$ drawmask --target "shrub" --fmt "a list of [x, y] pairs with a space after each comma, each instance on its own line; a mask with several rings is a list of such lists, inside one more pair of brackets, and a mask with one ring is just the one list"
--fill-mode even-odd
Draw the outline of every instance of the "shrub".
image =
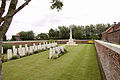
[[21, 58], [17, 55], [14, 56], [12, 56], [11, 60], [12, 58], [12, 60]]
[[29, 56], [31, 54], [28, 52], [27, 51], [26, 56]]
[[90, 40], [92, 41], [88, 41], [88, 44], [94, 44], [94, 41]]
[[58, 54], [58, 57], [62, 56], [62, 54]]
[[34, 51], [34, 54], [38, 53], [40, 51]]
[[41, 46], [43, 44], [42, 40], [41, 42]]
[[62, 56], [63, 55], [68, 52], [65, 48], [63, 52], [61, 49], [59, 54], [54, 54], [52, 57], [52, 59], [55, 59]]
[[3, 44], [2, 46], [3, 48], [3, 50], [6, 54], [8, 49], [12, 49], [12, 44]]
[[58, 42], [56, 39], [55, 42]]
[[59, 57], [58, 54], [53, 54], [52, 59], [57, 59]]
[[2, 56], [2, 62], [7, 62], [8, 61], [7, 56], [8, 55], [4, 54]]

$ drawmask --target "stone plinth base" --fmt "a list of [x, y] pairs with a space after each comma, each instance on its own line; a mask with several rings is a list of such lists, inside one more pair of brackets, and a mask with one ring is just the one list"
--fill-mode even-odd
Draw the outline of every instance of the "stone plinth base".
[[79, 45], [75, 43], [77, 42], [67, 42], [66, 46], [67, 45]]

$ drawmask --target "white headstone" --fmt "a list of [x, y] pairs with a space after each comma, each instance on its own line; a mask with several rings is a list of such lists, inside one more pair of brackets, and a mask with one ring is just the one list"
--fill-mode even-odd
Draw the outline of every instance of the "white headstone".
[[37, 45], [37, 49], [40, 50], [40, 45]]
[[42, 46], [43, 51], [44, 50], [46, 49], [45, 44], [42, 45]]
[[28, 47], [25, 47], [25, 48], [26, 53], [30, 52], [29, 51]]
[[32, 55], [33, 51], [33, 46], [30, 46], [29, 49], [29, 53], [31, 53]]
[[40, 50], [42, 50], [42, 45], [38, 45], [40, 46]]
[[15, 46], [12, 46], [13, 50], [16, 49]]
[[36, 44], [34, 42], [33, 44], [33, 50], [35, 50], [35, 48]]
[[34, 51], [37, 51], [38, 49], [38, 47], [36, 46], [34, 46]]
[[22, 45], [19, 45], [19, 48], [22, 48]]
[[3, 55], [3, 46], [2, 48], [2, 51], [1, 51]]
[[22, 56], [22, 48], [18, 48], [18, 52], [19, 56]]
[[34, 42], [33, 45], [34, 46], [36, 46]]
[[8, 49], [7, 52], [7, 57], [9, 61], [12, 57], [12, 49]]
[[53, 52], [52, 48], [50, 48], [49, 53], [49, 59], [53, 58], [52, 57], [52, 52]]
[[22, 56], [25, 56], [25, 48], [23, 46], [22, 51]]
[[15, 49], [14, 48], [13, 53], [14, 56], [17, 55], [17, 49]]
[[53, 54], [55, 54], [55, 48], [53, 48]]
[[41, 45], [41, 43], [38, 44]]
[[25, 46], [26, 47], [28, 47], [26, 43]]
[[61, 53], [60, 52], [60, 48], [58, 47], [57, 51], [58, 53], [57, 54]]
[[60, 47], [62, 51], [64, 51], [64, 47], [62, 46]]

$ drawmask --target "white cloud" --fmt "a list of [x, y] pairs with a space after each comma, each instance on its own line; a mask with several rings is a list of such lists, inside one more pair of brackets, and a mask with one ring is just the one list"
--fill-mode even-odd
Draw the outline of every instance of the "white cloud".
[[[114, 21], [119, 22], [120, 20], [120, 15], [119, 6], [120, 0], [63, 0], [64, 4], [62, 11], [58, 12], [55, 10], [50, 10], [50, 0], [32, 0], [29, 5], [25, 7], [25, 8], [15, 15], [9, 30], [8, 29], [7, 35], [9, 39], [10, 37], [10, 36], [15, 34], [21, 31], [25, 31], [32, 30], [37, 34], [43, 32], [47, 33], [50, 28], [57, 28], [60, 24], [61, 26], [63, 25], [68, 26], [72, 24], [79, 25], [85, 25], [101, 23], [111, 23], [111, 25]], [[18, 7], [21, 4], [23, 4], [20, 0]]]

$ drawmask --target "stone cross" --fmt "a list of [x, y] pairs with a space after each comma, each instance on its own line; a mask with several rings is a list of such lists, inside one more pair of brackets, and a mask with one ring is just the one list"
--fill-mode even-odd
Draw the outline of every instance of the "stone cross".
[[70, 39], [72, 39], [72, 26], [70, 26]]

